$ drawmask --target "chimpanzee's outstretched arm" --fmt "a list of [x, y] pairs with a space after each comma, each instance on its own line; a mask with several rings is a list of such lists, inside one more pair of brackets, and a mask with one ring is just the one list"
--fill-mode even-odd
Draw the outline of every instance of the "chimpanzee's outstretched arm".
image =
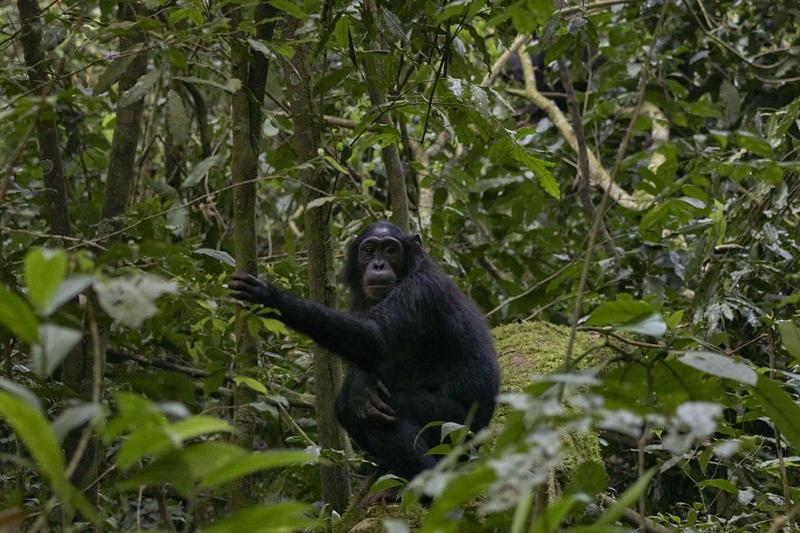
[[279, 319], [291, 328], [311, 337], [315, 342], [339, 356], [366, 369], [372, 368], [382, 355], [384, 347], [383, 336], [377, 323], [373, 320], [341, 312], [320, 304], [303, 299], [243, 272], [236, 272], [228, 285], [237, 299], [275, 309], [280, 312]]

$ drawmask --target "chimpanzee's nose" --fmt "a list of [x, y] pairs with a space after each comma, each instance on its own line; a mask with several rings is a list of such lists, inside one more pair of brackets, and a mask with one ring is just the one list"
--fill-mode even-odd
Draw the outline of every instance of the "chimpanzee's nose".
[[385, 262], [382, 260], [378, 259], [373, 262], [373, 266], [374, 270], [378, 270], [379, 271], [384, 269], [385, 267]]

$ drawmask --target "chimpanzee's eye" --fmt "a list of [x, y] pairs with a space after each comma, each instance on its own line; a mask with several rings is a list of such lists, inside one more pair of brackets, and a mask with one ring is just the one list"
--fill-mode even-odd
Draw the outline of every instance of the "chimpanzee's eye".
[[399, 249], [397, 245], [393, 243], [391, 243], [386, 245], [384, 250], [387, 255], [396, 255], [399, 251]]
[[367, 244], [365, 244], [362, 248], [362, 252], [367, 254], [371, 254], [375, 252], [375, 248], [374, 244], [370, 243]]

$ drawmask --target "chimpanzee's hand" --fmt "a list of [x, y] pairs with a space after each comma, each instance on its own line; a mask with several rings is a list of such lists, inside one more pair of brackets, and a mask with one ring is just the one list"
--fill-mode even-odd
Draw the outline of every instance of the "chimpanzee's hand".
[[241, 271], [237, 271], [233, 275], [227, 287], [233, 291], [233, 297], [242, 301], [259, 304], [269, 307], [272, 306], [276, 291], [271, 285], [266, 282], [262, 281], [251, 275]]
[[380, 380], [370, 375], [365, 375], [361, 382], [361, 386], [355, 388], [351, 392], [350, 400], [351, 404], [350, 406], [357, 418], [363, 422], [384, 427], [392, 424], [396, 421], [395, 412], [386, 402], [389, 398], [390, 394], [388, 390]]

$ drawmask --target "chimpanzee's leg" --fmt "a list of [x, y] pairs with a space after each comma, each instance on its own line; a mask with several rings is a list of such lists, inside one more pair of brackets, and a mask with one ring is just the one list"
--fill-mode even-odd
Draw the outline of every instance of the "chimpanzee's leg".
[[[438, 458], [425, 455], [429, 449], [439, 443], [440, 428], [436, 427], [428, 429], [420, 435], [420, 430], [427, 424], [435, 421], [463, 423], [466, 415], [465, 411], [455, 400], [423, 390], [403, 392], [393, 392], [387, 403], [395, 410], [398, 421], [388, 427], [380, 427], [362, 424], [353, 437], [366, 451], [372, 455], [380, 466], [399, 476], [410, 479], [423, 470], [434, 466]], [[361, 444], [360, 439], [366, 439], [365, 445]]]

